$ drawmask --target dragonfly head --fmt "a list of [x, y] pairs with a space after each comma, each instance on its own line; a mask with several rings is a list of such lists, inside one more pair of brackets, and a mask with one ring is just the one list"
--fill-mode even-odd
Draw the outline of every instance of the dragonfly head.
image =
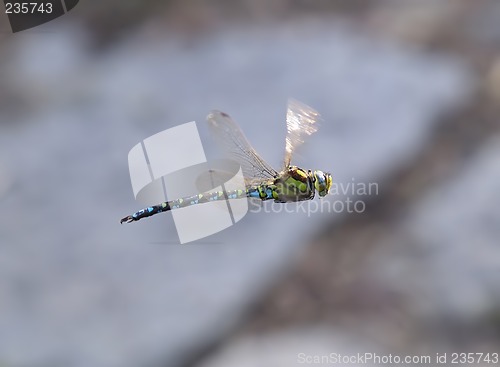
[[332, 185], [332, 177], [330, 173], [326, 173], [322, 171], [318, 170], [315, 170], [313, 174], [314, 176], [314, 184], [315, 188], [318, 192], [319, 196], [322, 197], [326, 196], [329, 192]]

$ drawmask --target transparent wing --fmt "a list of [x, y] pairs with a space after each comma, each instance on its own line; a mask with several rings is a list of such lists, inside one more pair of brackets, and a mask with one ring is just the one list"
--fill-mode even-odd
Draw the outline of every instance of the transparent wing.
[[289, 167], [294, 150], [303, 143], [305, 137], [310, 135], [317, 131], [318, 127], [317, 123], [320, 119], [320, 116], [318, 112], [305, 104], [293, 99], [289, 99], [286, 119], [287, 125], [287, 131], [285, 151], [284, 167]]
[[[206, 192], [213, 191], [215, 188], [225, 184], [229, 181], [233, 179], [240, 169], [240, 164], [239, 164], [233, 160], [211, 160], [209, 163], [211, 168], [203, 172], [197, 177], [196, 182], [196, 186], [199, 192]], [[246, 179], [245, 179], [244, 183], [246, 187], [254, 183]]]
[[223, 112], [217, 111], [213, 111], [206, 117], [213, 136], [217, 144], [225, 148], [232, 158], [236, 160], [241, 165], [244, 176], [249, 183], [267, 180], [274, 178], [278, 173], [261, 158], [252, 147], [236, 123], [232, 120], [230, 116]]

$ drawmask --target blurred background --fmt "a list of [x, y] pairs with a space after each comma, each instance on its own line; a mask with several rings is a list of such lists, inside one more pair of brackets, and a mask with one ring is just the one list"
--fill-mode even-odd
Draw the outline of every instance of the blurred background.
[[[231, 1], [187, 1], [115, 0], [96, 2], [82, 1], [68, 14], [40, 27], [12, 35], [5, 15], [0, 22], [0, 367], [134, 366], [197, 367], [220, 366], [291, 366], [299, 364], [342, 365], [330, 359], [332, 353], [350, 356], [367, 353], [398, 357], [446, 355], [450, 365], [453, 352], [499, 353], [500, 329], [500, 190], [499, 140], [500, 58], [500, 2], [495, 0]], [[234, 117], [258, 152], [277, 169], [283, 160], [286, 102], [291, 96], [316, 108], [324, 118], [320, 128], [295, 155], [293, 163], [305, 168], [331, 171], [336, 185], [376, 183], [376, 193], [333, 192], [327, 202], [363, 201], [362, 214], [345, 210], [290, 213], [274, 210], [251, 213], [229, 229], [187, 245], [180, 246], [170, 212], [137, 223], [120, 226], [119, 219], [143, 207], [133, 199], [126, 154], [135, 144], [156, 133], [195, 119], [208, 155], [215, 154], [204, 124], [208, 110], [219, 109]]]

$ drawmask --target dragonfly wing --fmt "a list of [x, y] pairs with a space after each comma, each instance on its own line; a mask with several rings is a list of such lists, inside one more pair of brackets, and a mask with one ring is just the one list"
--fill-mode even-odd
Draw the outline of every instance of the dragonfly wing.
[[[235, 174], [234, 172], [224, 170], [216, 169], [211, 169], [201, 173], [197, 178], [195, 183], [197, 188], [199, 192], [209, 192], [214, 190], [214, 188], [219, 187], [225, 184], [229, 181], [234, 178]], [[245, 179], [244, 182], [245, 188], [252, 185], [262, 183], [262, 180], [251, 180]]]
[[241, 165], [244, 176], [246, 180], [251, 181], [260, 180], [258, 181], [268, 180], [274, 178], [278, 173], [260, 157], [250, 144], [237, 124], [232, 120], [230, 116], [223, 112], [217, 111], [213, 111], [206, 117], [213, 136], [217, 144], [224, 147], [227, 152]]
[[314, 133], [318, 130], [318, 126], [317, 122], [320, 120], [320, 116], [318, 112], [305, 104], [293, 99], [289, 99], [286, 119], [287, 125], [287, 132], [285, 150], [284, 168], [289, 167], [293, 153], [297, 147], [301, 145], [304, 141], [304, 138]]

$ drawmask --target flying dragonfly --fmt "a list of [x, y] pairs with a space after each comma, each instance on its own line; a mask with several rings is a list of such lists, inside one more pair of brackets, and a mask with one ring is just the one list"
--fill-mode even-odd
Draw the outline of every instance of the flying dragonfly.
[[317, 123], [320, 117], [317, 111], [299, 101], [291, 99], [289, 100], [286, 118], [287, 132], [285, 143], [285, 154], [282, 169], [277, 171], [264, 161], [250, 144], [239, 127], [228, 114], [218, 111], [211, 111], [207, 117], [209, 128], [218, 143], [226, 148], [230, 154], [241, 166], [245, 180], [245, 189], [222, 191], [206, 192], [191, 196], [163, 202], [143, 209], [121, 219], [120, 223], [130, 223], [163, 212], [218, 200], [246, 198], [253, 198], [265, 201], [271, 199], [278, 203], [295, 202], [314, 199], [316, 190], [321, 198], [328, 194], [332, 185], [332, 177], [330, 173], [319, 170], [307, 170], [291, 165], [292, 156], [297, 147], [301, 145], [306, 137], [311, 135], [317, 131], [318, 127]]

